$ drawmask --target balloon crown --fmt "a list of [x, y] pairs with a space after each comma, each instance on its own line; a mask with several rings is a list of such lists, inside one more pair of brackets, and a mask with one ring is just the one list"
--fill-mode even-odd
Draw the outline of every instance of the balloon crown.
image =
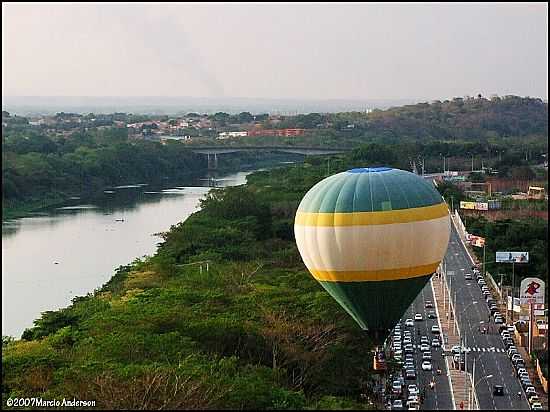
[[350, 173], [366, 173], [381, 172], [393, 170], [392, 168], [388, 167], [375, 167], [371, 168], [357, 168], [351, 169], [346, 172]]

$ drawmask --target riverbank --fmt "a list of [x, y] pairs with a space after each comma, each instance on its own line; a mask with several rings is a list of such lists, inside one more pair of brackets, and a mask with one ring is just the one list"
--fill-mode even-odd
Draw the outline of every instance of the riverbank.
[[119, 268], [111, 279], [93, 294], [75, 298], [68, 308], [46, 313], [23, 336], [22, 340], [9, 343], [3, 349], [4, 396], [75, 397], [79, 399], [97, 399], [100, 407], [118, 409], [155, 408], [163, 405], [170, 408], [295, 409], [374, 408], [366, 400], [371, 390], [371, 346], [364, 334], [304, 269], [293, 239], [293, 218], [298, 202], [311, 185], [323, 177], [325, 167], [299, 166], [255, 173], [249, 176], [247, 185], [213, 191], [201, 204], [201, 210], [167, 232], [157, 254]]
[[57, 206], [62, 206], [71, 200], [71, 198], [79, 198], [85, 202], [102, 194], [104, 190], [108, 190], [117, 185], [131, 185], [139, 183], [144, 183], [150, 185], [164, 185], [168, 187], [176, 182], [180, 182], [185, 179], [194, 179], [211, 172], [212, 176], [233, 173], [242, 170], [253, 170], [261, 168], [268, 168], [277, 166], [284, 160], [292, 159], [296, 162], [296, 157], [287, 155], [269, 156], [261, 156], [258, 158], [252, 158], [248, 155], [243, 157], [236, 157], [226, 160], [220, 162], [220, 168], [214, 171], [210, 171], [205, 167], [196, 170], [180, 173], [176, 176], [166, 176], [163, 180], [156, 179], [137, 182], [132, 180], [130, 181], [117, 181], [114, 185], [83, 191], [60, 191], [52, 193], [46, 193], [42, 196], [21, 200], [2, 201], [2, 221], [34, 216]]

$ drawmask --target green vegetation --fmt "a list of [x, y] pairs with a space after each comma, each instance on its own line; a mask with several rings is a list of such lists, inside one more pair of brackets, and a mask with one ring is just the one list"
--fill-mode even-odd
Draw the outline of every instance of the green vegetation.
[[108, 129], [103, 131], [75, 133], [69, 138], [54, 139], [31, 131], [6, 133], [3, 137], [2, 146], [3, 214], [27, 208], [31, 205], [48, 205], [52, 199], [59, 201], [69, 196], [96, 192], [110, 185], [159, 181], [166, 176], [174, 178], [188, 175], [206, 168], [206, 160], [193, 153], [182, 144], [177, 142], [169, 142], [165, 145], [146, 141], [127, 142], [124, 129]]
[[[476, 217], [466, 216], [464, 221], [469, 233], [486, 238], [486, 254], [487, 270], [493, 274], [506, 274], [505, 281], [506, 285], [512, 285], [512, 268], [510, 264], [494, 263], [496, 251], [529, 251], [529, 264], [516, 264], [514, 270], [516, 278], [515, 283], [517, 287], [523, 277], [539, 277], [548, 283], [548, 222], [542, 219], [502, 220], [491, 222], [483, 217]], [[482, 260], [483, 248], [474, 248], [476, 255]]]
[[308, 273], [302, 263], [293, 238], [293, 217], [299, 201], [311, 185], [324, 177], [325, 168], [307, 163], [301, 166], [256, 173], [250, 176], [248, 186], [213, 190], [202, 202], [202, 210], [168, 231], [156, 255], [119, 268], [111, 280], [95, 293], [74, 299], [71, 307], [43, 314], [19, 341], [3, 340], [3, 398], [19, 396], [66, 397], [97, 400], [100, 407], [133, 409], [141, 407], [267, 409], [339, 408], [344, 409], [370, 409], [362, 394], [372, 397], [372, 345], [368, 337]]

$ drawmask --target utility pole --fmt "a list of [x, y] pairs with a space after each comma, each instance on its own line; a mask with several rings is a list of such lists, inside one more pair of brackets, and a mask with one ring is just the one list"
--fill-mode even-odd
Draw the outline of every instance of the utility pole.
[[474, 170], [474, 156], [472, 153], [471, 168], [472, 173]]

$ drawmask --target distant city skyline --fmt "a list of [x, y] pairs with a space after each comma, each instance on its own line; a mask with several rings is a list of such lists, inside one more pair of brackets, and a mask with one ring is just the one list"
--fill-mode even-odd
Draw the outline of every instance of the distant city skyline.
[[412, 102], [450, 99], [457, 96], [519, 95], [548, 99], [548, 8], [547, 3], [459, 3], [448, 4], [312, 3], [286, 4], [282, 3], [164, 3], [116, 4], [100, 3], [25, 3], [3, 2], [2, 7], [2, 98], [12, 96], [159, 97], [201, 99], [264, 99], [326, 101], [402, 100]]

